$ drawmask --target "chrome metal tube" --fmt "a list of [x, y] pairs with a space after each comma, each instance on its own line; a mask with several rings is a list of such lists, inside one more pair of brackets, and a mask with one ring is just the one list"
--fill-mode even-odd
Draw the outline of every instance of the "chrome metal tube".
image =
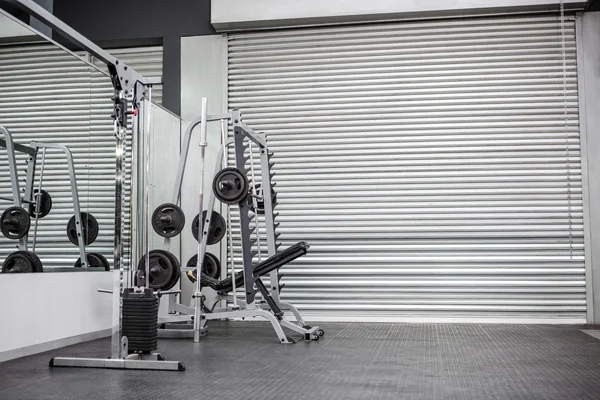
[[[202, 300], [201, 287], [201, 273], [204, 256], [204, 252], [202, 246], [202, 241], [204, 234], [204, 229], [199, 229], [198, 240], [198, 255], [196, 269], [197, 274], [196, 287], [194, 295], [194, 342], [199, 342], [202, 322], [201, 319], [201, 304]], [[199, 215], [202, 219], [204, 195], [203, 197], [204, 187], [205, 157], [207, 144], [207, 98], [202, 98], [201, 113], [200, 155], [199, 186]], [[207, 210], [207, 217], [209, 214], [211, 210]]]
[[[235, 264], [233, 254], [232, 232], [231, 221], [231, 206], [227, 203], [227, 225], [228, 239], [229, 261], [230, 270], [232, 278], [235, 283]], [[227, 130], [228, 124], [228, 120], [224, 119], [221, 119], [221, 132], [222, 150], [223, 154], [222, 159], [222, 168], [227, 168], [228, 164], [227, 143], [228, 132]], [[235, 284], [232, 285], [233, 299], [233, 307], [238, 308], [236, 290], [236, 286]], [[227, 254], [226, 256], [226, 262], [227, 260]]]
[[[41, 199], [41, 192], [42, 188], [43, 176], [45, 164], [45, 158], [46, 148], [42, 148], [42, 156], [40, 172], [40, 176], [38, 184], [37, 200], [35, 202], [35, 224], [33, 237], [32, 250], [35, 253], [36, 244], [39, 218], [38, 216], [39, 214]], [[85, 265], [83, 262], [85, 260], [82, 260], [82, 266]]]

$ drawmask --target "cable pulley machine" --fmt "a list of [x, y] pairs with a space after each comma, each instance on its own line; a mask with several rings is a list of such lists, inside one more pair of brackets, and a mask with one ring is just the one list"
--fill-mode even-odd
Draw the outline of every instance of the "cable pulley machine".
[[[54, 357], [49, 364], [53, 367], [89, 367], [119, 369], [141, 369], [181, 371], [185, 369], [183, 363], [176, 361], [166, 361], [161, 354], [156, 353], [156, 333], [158, 313], [158, 297], [150, 287], [148, 279], [141, 280], [138, 287], [127, 287], [127, 279], [124, 268], [124, 242], [125, 198], [124, 194], [126, 151], [125, 144], [129, 118], [133, 116], [133, 124], [145, 115], [138, 115], [140, 103], [147, 95], [149, 99], [152, 85], [161, 83], [161, 78], [145, 78], [130, 67], [83, 36], [32, 0], [13, 0], [13, 4], [45, 24], [81, 49], [88, 52], [107, 66], [114, 91], [112, 98], [113, 108], [114, 133], [116, 144], [115, 205], [114, 260], [113, 268], [114, 274], [112, 291], [100, 290], [112, 293], [113, 305], [113, 321], [110, 358], [76, 358]], [[144, 278], [150, 274], [149, 254], [146, 249]], [[132, 100], [133, 111], [129, 111], [129, 99]], [[147, 230], [143, 241], [147, 244]], [[88, 262], [82, 254], [82, 263]], [[79, 210], [75, 211], [78, 218]]]

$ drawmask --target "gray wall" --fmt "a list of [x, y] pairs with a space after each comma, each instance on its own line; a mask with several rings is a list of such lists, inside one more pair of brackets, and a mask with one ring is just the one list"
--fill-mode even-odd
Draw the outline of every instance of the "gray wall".
[[580, 40], [578, 54], [581, 132], [582, 139], [584, 188], [588, 189], [584, 194], [584, 202], [587, 201], [587, 206], [583, 208], [589, 213], [584, 219], [586, 225], [586, 256], [587, 264], [586, 269], [588, 286], [587, 290], [588, 298], [588, 323], [600, 324], [600, 244], [598, 240], [600, 236], [600, 156], [600, 93], [600, 12], [589, 12], [579, 16], [579, 28], [578, 35]]

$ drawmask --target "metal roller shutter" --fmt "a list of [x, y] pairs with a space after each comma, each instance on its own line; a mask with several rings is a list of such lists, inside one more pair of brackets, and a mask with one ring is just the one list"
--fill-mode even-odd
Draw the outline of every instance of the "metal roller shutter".
[[[107, 77], [59, 48], [47, 44], [0, 46], [0, 125], [6, 126], [11, 132], [16, 142], [26, 144], [32, 140], [62, 143], [69, 147], [74, 154], [82, 210], [91, 212], [98, 220], [101, 233], [88, 250], [104, 254], [112, 265], [114, 222], [114, 172], [115, 168], [114, 143], [111, 115], [112, 85]], [[53, 196], [53, 211], [40, 222], [36, 252], [40, 257], [46, 269], [72, 266], [79, 257], [77, 247], [71, 244], [66, 237], [66, 223], [73, 213], [67, 170], [63, 157], [54, 152], [47, 154], [44, 175], [44, 188]], [[111, 51], [143, 74], [161, 75], [162, 65], [162, 47], [126, 49]], [[12, 197], [5, 150], [0, 148], [0, 196]], [[0, 236], [0, 261], [13, 251], [16, 244]], [[161, 90], [154, 90], [154, 100], [160, 102]], [[24, 160], [23, 156], [19, 160], [19, 170], [24, 172]], [[1, 211], [10, 205], [4, 202]]]
[[315, 319], [400, 320], [415, 318], [440, 318], [584, 322], [586, 314], [581, 166], [574, 17], [566, 18], [566, 76], [564, 80], [561, 26], [557, 14], [542, 15], [427, 21], [231, 34], [228, 47], [229, 108], [241, 108], [246, 122], [257, 130], [266, 132], [275, 155], [280, 231], [284, 247], [302, 239], [311, 243], [310, 254], [283, 268], [283, 297]]

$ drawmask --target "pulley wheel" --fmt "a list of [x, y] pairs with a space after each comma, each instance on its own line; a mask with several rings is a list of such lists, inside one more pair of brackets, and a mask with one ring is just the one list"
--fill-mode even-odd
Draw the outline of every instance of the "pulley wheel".
[[[212, 211], [211, 217], [210, 228], [208, 232], [207, 244], [212, 245], [217, 243], [222, 240], [226, 232], [226, 222], [224, 218], [216, 211]], [[199, 215], [196, 215], [192, 223], [192, 227], [191, 227], [194, 238], [198, 241], [199, 225]], [[206, 219], [207, 212], [206, 209], [203, 213], [203, 222], [202, 226], [204, 226], [204, 222]]]
[[[220, 263], [217, 257], [209, 252], [205, 253], [204, 261], [202, 267], [202, 273], [214, 279], [220, 279], [221, 268]], [[187, 267], [192, 268], [196, 268], [197, 265], [198, 255], [196, 254], [190, 258], [186, 265]]]
[[[173, 259], [162, 250], [153, 250], [149, 252], [150, 269], [149, 274], [147, 277], [149, 283], [149, 287], [156, 290], [160, 289], [165, 290], [172, 288], [177, 281], [179, 276], [179, 270], [178, 265], [173, 263]], [[145, 270], [145, 256], [143, 256], [138, 265], [138, 270]], [[177, 278], [173, 277], [177, 274]]]
[[229, 204], [235, 204], [244, 200], [248, 194], [249, 184], [247, 177], [243, 172], [236, 168], [231, 167], [220, 170], [215, 176], [213, 183], [213, 192], [218, 199], [224, 203]]
[[43, 272], [43, 268], [39, 259], [34, 253], [27, 251], [16, 251], [18, 252], [11, 253], [5, 260], [2, 266], [2, 273], [20, 273]]
[[[84, 212], [81, 212], [82, 233], [84, 240], [85, 245], [89, 245], [93, 243], [97, 238], [99, 230], [98, 222], [92, 214]], [[76, 226], [75, 215], [73, 215], [68, 222], [67, 227], [67, 235], [69, 239], [74, 245], [78, 245], [78, 240]]]
[[156, 208], [152, 216], [152, 226], [156, 233], [162, 237], [169, 238], [176, 236], [181, 232], [185, 224], [185, 215], [180, 207], [171, 203], [165, 203]]
[[27, 235], [30, 228], [30, 216], [24, 208], [16, 206], [14, 206], [5, 210], [0, 217], [0, 230], [5, 237], [9, 239], [19, 239]]
[[[262, 184], [259, 183], [254, 186], [257, 196], [263, 197], [263, 200], [256, 200], [257, 208], [258, 209], [254, 210], [254, 202], [252, 196], [249, 196], [248, 199], [249, 208], [254, 212], [259, 215], [264, 215], [265, 211]], [[274, 204], [276, 201], [276, 194], [273, 188], [271, 189], [272, 195], [272, 203]]]
[[[106, 271], [111, 271], [110, 265], [108, 261], [102, 254], [98, 253], [87, 253], [87, 258], [89, 267], [98, 269], [102, 268]], [[74, 266], [76, 268], [82, 268], [81, 257], [77, 259], [77, 260]]]
[[[49, 214], [52, 208], [52, 200], [50, 194], [44, 190], [41, 190], [41, 195], [42, 196], [38, 195], [38, 191], [36, 188], [34, 191], [34, 201], [40, 203], [37, 218], [43, 218]], [[31, 217], [36, 218], [36, 204], [32, 203], [29, 207], [29, 213]]]

